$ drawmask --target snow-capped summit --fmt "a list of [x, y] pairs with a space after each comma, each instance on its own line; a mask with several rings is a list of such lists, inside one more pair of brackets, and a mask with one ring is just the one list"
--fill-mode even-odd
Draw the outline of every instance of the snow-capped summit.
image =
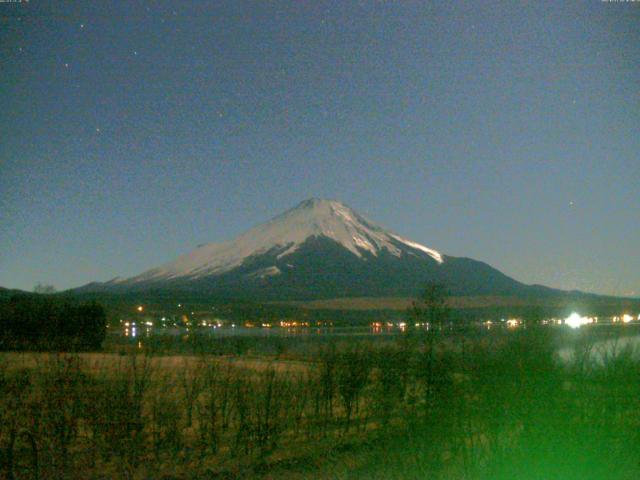
[[[249, 259], [268, 253], [275, 254], [277, 259], [282, 259], [295, 252], [310, 239], [321, 238], [332, 240], [359, 258], [369, 255], [376, 257], [384, 251], [399, 258], [403, 254], [422, 256], [426, 255], [439, 263], [443, 263], [443, 256], [437, 251], [402, 237], [385, 229], [362, 216], [346, 205], [337, 201], [313, 198], [301, 202], [295, 207], [275, 217], [266, 223], [255, 227], [231, 241], [201, 245], [193, 251], [157, 268], [148, 271], [125, 282], [143, 282], [186, 278], [195, 279], [224, 273], [239, 267]], [[278, 275], [281, 271], [274, 265], [266, 267], [264, 275]]]
[[165, 296], [188, 294], [210, 298], [232, 298], [256, 300], [311, 299], [345, 297], [414, 296], [429, 282], [445, 284], [452, 295], [532, 295], [547, 294], [545, 288], [524, 285], [482, 262], [467, 258], [449, 256], [385, 229], [338, 201], [311, 198], [228, 242], [205, 244], [171, 262], [128, 279], [117, 278], [105, 283], [92, 283], [75, 290], [82, 292], [108, 291], [113, 293], [160, 292]]

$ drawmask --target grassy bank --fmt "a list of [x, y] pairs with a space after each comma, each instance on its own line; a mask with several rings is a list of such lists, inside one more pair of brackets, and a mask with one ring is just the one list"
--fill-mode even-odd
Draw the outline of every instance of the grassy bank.
[[616, 479], [637, 478], [640, 472], [640, 364], [629, 347], [615, 350], [596, 361], [589, 353], [594, 340], [586, 333], [576, 341], [571, 361], [559, 362], [554, 330], [503, 332], [478, 338], [413, 333], [389, 341], [322, 344], [293, 360], [277, 355], [159, 355], [146, 349], [110, 354], [63, 354], [5, 353], [0, 360], [0, 442], [3, 477], [14, 478], [428, 478], [465, 479]]

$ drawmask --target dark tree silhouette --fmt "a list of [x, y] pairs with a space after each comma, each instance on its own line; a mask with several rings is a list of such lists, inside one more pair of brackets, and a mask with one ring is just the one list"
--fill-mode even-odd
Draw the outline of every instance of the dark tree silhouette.
[[34, 286], [33, 292], [34, 290], [34, 293], [43, 294], [52, 294], [56, 292], [56, 288], [53, 285], [43, 284], [39, 282]]
[[436, 283], [429, 283], [423, 291], [419, 299], [413, 301], [409, 311], [410, 323], [429, 323], [430, 327], [441, 329], [444, 324], [449, 318], [450, 312], [450, 308], [448, 304], [448, 292], [447, 288], [444, 284]]
[[16, 295], [7, 300], [0, 302], [0, 349], [41, 349], [64, 350], [92, 350], [99, 349], [106, 335], [106, 314], [104, 308], [97, 303], [79, 304], [38, 295]]

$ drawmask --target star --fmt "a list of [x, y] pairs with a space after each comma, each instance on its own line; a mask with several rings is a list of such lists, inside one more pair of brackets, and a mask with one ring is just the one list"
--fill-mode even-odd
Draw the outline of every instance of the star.
[[570, 207], [573, 207], [575, 205], [573, 201], [570, 201], [569, 204]]
[[84, 24], [80, 24], [80, 29], [84, 29], [85, 25]]
[[98, 126], [96, 129], [97, 134], [98, 132], [99, 134], [101, 130]]
[[134, 56], [137, 56], [139, 54], [137, 53], [139, 52], [135, 51], [133, 52]]
[[69, 63], [65, 63], [64, 66], [65, 68], [69, 68]]

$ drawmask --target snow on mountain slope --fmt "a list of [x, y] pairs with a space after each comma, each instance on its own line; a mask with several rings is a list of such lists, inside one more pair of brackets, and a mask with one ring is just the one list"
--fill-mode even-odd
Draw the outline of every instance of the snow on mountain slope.
[[[218, 244], [214, 243], [202, 245], [193, 251], [163, 266], [146, 272], [125, 282], [141, 282], [172, 279], [187, 277], [192, 279], [224, 273], [241, 265], [247, 258], [270, 252], [275, 253], [281, 258], [295, 251], [310, 237], [327, 237], [337, 242], [358, 257], [362, 257], [365, 251], [376, 257], [384, 248], [391, 254], [399, 257], [403, 252], [415, 255], [417, 251], [427, 254], [437, 262], [442, 264], [443, 258], [439, 252], [394, 234], [366, 219], [347, 206], [339, 202], [319, 199], [310, 199], [302, 202], [294, 208], [250, 230], [233, 240]], [[266, 269], [260, 275], [276, 275], [280, 273], [277, 269]]]

